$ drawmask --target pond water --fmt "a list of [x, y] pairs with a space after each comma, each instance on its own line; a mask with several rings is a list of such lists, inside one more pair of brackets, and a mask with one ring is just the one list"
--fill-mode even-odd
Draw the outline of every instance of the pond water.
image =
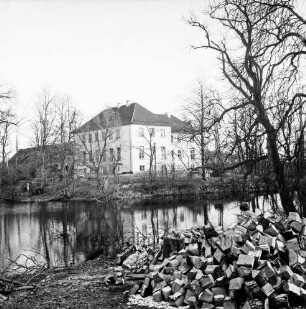
[[[117, 249], [126, 242], [138, 244], [145, 242], [152, 242], [158, 230], [159, 235], [175, 230], [183, 230], [195, 226], [202, 226], [209, 221], [214, 225], [226, 228], [237, 221], [237, 216], [240, 212], [238, 201], [221, 201], [160, 199], [160, 200], [136, 202], [128, 204], [120, 203], [105, 204], [99, 203], [77, 202], [20, 203], [16, 204], [0, 203], [0, 269], [10, 266], [17, 268], [25, 265], [32, 267], [47, 263], [51, 266], [66, 266], [83, 261], [88, 253], [103, 247], [103, 255], [115, 255]], [[259, 208], [263, 210], [270, 209], [271, 198], [258, 197], [249, 201], [251, 209]]]

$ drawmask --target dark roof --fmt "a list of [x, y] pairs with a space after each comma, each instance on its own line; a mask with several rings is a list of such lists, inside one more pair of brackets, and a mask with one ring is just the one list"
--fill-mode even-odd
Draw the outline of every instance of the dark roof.
[[[10, 165], [15, 164], [17, 159], [18, 164], [29, 164], [27, 163], [39, 164], [39, 160], [41, 159], [41, 148], [39, 147], [33, 147], [29, 148], [19, 149], [8, 161], [9, 166]], [[61, 150], [65, 149], [66, 153], [71, 154], [69, 150], [69, 145], [65, 143], [66, 144], [61, 144], [45, 145], [44, 148], [48, 155], [49, 161], [52, 160], [56, 160], [57, 158], [60, 154], [60, 150]]]
[[179, 132], [179, 130], [187, 124], [187, 123], [179, 119], [173, 115], [169, 116], [162, 114], [155, 114], [151, 112], [139, 104], [137, 103], [133, 103], [129, 105], [125, 105], [118, 107], [113, 107], [105, 110], [100, 113], [87, 122], [75, 131], [75, 133], [85, 132], [90, 131], [94, 131], [103, 128], [109, 127], [126, 125], [133, 124], [152, 125], [171, 126], [173, 132]]
[[20, 149], [9, 159], [8, 163], [9, 165], [17, 163], [16, 162], [17, 159], [18, 161], [18, 163], [23, 163], [28, 162], [28, 160], [34, 161], [37, 159], [39, 150], [37, 147]]

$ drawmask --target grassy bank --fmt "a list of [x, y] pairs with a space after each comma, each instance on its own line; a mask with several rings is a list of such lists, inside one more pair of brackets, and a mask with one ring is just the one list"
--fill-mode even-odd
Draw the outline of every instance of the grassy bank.
[[43, 189], [32, 188], [29, 193], [25, 188], [26, 183], [21, 183], [13, 187], [2, 188], [2, 198], [7, 200], [20, 201], [36, 201], [73, 200], [102, 200], [100, 201], [143, 199], [165, 196], [183, 196], [188, 195], [203, 196], [214, 199], [237, 197], [244, 197], [251, 193], [260, 193], [273, 192], [274, 186], [269, 186], [263, 182], [257, 179], [245, 179], [242, 177], [213, 177], [203, 180], [196, 176], [192, 177], [172, 178], [157, 178], [150, 181], [146, 176], [139, 177], [132, 175], [122, 175], [110, 178], [98, 185], [96, 179], [77, 179], [66, 181], [53, 180], [46, 183]]

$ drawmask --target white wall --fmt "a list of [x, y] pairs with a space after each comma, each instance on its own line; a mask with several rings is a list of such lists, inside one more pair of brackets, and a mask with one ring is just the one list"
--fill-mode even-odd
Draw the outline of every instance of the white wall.
[[[119, 168], [118, 173], [141, 173], [149, 171], [150, 161], [150, 138], [149, 129], [155, 129], [155, 136], [151, 138], [152, 145], [155, 145], [156, 149], [156, 167], [157, 171], [161, 170], [163, 165], [166, 165], [167, 169], [170, 170], [173, 164], [176, 171], [185, 170], [188, 168], [200, 166], [200, 156], [199, 147], [194, 143], [193, 143], [178, 139], [179, 135], [178, 133], [171, 133], [171, 126], [149, 126], [132, 124], [119, 127], [112, 128], [114, 138], [107, 141], [107, 150], [113, 147], [115, 155], [118, 147], [121, 147], [121, 159], [120, 163], [122, 163]], [[80, 146], [79, 165], [82, 166], [82, 152], [86, 149], [82, 145], [81, 138], [85, 133], [87, 149], [90, 150], [89, 133], [92, 133], [92, 150], [95, 155], [95, 150], [102, 150], [103, 146], [100, 144], [103, 143], [102, 134], [102, 130], [97, 131], [93, 131], [77, 134], [76, 141]], [[166, 148], [166, 161], [162, 156], [161, 146]], [[142, 160], [139, 155], [141, 146], [144, 147], [144, 157]], [[195, 160], [190, 159], [191, 149], [195, 149]], [[120, 128], [120, 137], [116, 140], [116, 130]], [[95, 133], [98, 132], [99, 141], [95, 141]], [[181, 150], [182, 155], [181, 159], [178, 158], [178, 150]], [[144, 136], [139, 136], [140, 128], [143, 130]], [[144, 171], [140, 171], [140, 166], [144, 166]], [[89, 160], [89, 155], [87, 155], [87, 163]], [[153, 161], [153, 166], [155, 166], [155, 158]], [[165, 132], [164, 137], [162, 136], [162, 132]], [[173, 135], [173, 141], [172, 143], [171, 135]], [[174, 155], [172, 157], [172, 150]]]
[[[179, 139], [180, 135], [177, 133], [173, 133], [173, 138], [172, 149], [174, 152], [174, 164], [177, 169], [183, 169], [200, 166], [201, 165], [201, 161], [200, 150], [198, 146], [195, 142], [185, 141], [187, 140], [181, 140]], [[191, 150], [194, 149], [195, 156], [195, 160], [191, 158]], [[180, 149], [181, 153], [181, 158], [178, 157], [178, 153]]]
[[[132, 140], [132, 144], [133, 170], [134, 173], [140, 173], [140, 167], [142, 164], [145, 168], [145, 172], [149, 172], [150, 160], [150, 139], [149, 130], [153, 128], [155, 131], [155, 136], [151, 138], [152, 145], [156, 144], [155, 145], [156, 149], [156, 166], [157, 170], [161, 169], [161, 165], [167, 165], [171, 157], [170, 153], [171, 149], [171, 128], [168, 126], [152, 126], [136, 125], [131, 125]], [[142, 145], [144, 148], [144, 159], [139, 159], [140, 148]], [[166, 148], [166, 160], [162, 159], [162, 153], [161, 148], [162, 146]], [[139, 129], [142, 128], [145, 136], [139, 136]], [[164, 137], [160, 136], [164, 129], [165, 135]], [[155, 166], [155, 159], [153, 163]]]

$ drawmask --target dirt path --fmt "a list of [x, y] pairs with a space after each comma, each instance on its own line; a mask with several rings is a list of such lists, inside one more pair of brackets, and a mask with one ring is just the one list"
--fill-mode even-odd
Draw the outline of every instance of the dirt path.
[[[108, 308], [131, 309], [136, 307], [128, 305], [128, 292], [131, 287], [131, 283], [123, 285], [114, 286], [107, 286], [104, 282], [105, 278], [108, 274], [111, 263], [100, 260], [85, 262], [77, 266], [67, 268], [59, 271], [47, 272], [41, 275], [34, 283], [36, 287], [33, 291], [14, 292], [9, 295], [9, 300], [0, 302], [0, 308], [7, 309], [31, 309], [35, 308], [46, 309], [53, 309], [58, 308], [63, 309], [82, 308]], [[137, 307], [139, 309], [144, 307]]]

